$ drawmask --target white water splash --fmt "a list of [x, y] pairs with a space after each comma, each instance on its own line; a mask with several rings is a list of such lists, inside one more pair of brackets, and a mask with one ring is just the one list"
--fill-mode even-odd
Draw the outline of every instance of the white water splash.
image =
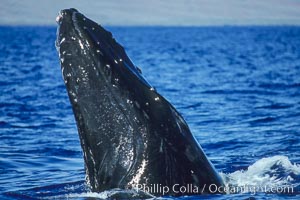
[[68, 193], [67, 198], [86, 198], [90, 197], [102, 199], [106, 199], [110, 197], [110, 194], [109, 196], [108, 192], [105, 191], [100, 193], [93, 192], [89, 192], [77, 193], [69, 194]]
[[99, 193], [93, 192], [71, 193], [73, 194], [67, 194], [66, 198], [90, 198], [109, 199], [150, 199], [154, 197], [150, 194], [140, 191], [129, 189], [125, 190], [119, 189], [116, 188], [116, 189], [107, 190]]
[[[300, 165], [292, 164], [288, 157], [284, 156], [274, 156], [272, 157], [263, 158], [257, 161], [252, 165], [249, 166], [247, 170], [241, 170], [228, 174], [221, 173], [221, 175], [225, 181], [225, 184], [229, 187], [239, 187], [266, 188], [266, 189], [290, 186], [294, 188], [299, 185], [299, 181], [300, 169]], [[259, 192], [264, 192], [263, 190]]]

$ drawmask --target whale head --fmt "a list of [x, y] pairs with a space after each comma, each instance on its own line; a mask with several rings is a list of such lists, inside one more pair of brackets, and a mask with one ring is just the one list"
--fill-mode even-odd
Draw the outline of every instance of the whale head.
[[[113, 38], [112, 34], [74, 9], [61, 10], [57, 19], [58, 25], [56, 47], [59, 55], [62, 73], [77, 125], [80, 140], [84, 156], [87, 181], [92, 190], [97, 192], [114, 188], [130, 188], [140, 185], [150, 186], [158, 185], [171, 188], [175, 185], [182, 185], [193, 184], [201, 187], [211, 184], [218, 186], [224, 185], [222, 180], [191, 133], [186, 123], [176, 109], [145, 80], [140, 71], [131, 61], [126, 54], [124, 48]], [[170, 190], [168, 194], [175, 195], [182, 194]], [[199, 193], [209, 193], [208, 188]], [[157, 195], [162, 195], [158, 190]]]

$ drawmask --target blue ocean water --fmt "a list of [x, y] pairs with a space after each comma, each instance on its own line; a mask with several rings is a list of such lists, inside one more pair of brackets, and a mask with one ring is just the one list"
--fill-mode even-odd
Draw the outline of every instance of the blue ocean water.
[[[268, 191], [246, 192], [224, 195], [207, 195], [199, 197], [182, 197], [182, 199], [192, 199], [196, 198], [207, 199], [300, 199], [300, 34], [300, 27], [108, 27], [119, 42], [123, 45], [133, 62], [141, 68], [146, 79], [177, 108], [186, 120], [195, 136], [209, 158], [223, 177], [228, 185], [240, 187], [246, 185], [250, 187], [267, 186], [267, 190], [287, 185], [293, 187], [293, 192], [280, 191], [275, 193]], [[56, 27], [0, 27], [0, 199], [87, 199], [108, 197], [107, 193], [90, 193], [84, 183], [85, 176], [83, 159], [75, 122], [62, 78], [57, 55], [54, 44], [56, 33]]]

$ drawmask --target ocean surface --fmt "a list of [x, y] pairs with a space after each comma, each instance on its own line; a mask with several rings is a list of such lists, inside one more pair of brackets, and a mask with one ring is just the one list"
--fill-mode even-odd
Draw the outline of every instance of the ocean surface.
[[[191, 130], [211, 161], [231, 188], [249, 188], [236, 194], [183, 197], [179, 199], [300, 199], [300, 27], [265, 27], [107, 27], [124, 47], [134, 63], [141, 68], [146, 79], [177, 108], [186, 120]], [[0, 184], [0, 199], [93, 199], [110, 197], [111, 192], [91, 193], [85, 185], [84, 163], [74, 118], [61, 74], [57, 53], [54, 45], [56, 34], [56, 27], [0, 27]]]

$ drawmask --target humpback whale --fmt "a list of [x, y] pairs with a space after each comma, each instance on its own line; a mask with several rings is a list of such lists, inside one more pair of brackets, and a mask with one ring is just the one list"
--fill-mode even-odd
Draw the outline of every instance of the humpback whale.
[[85, 163], [86, 181], [92, 191], [99, 192], [115, 188], [128, 189], [142, 186], [147, 187], [168, 187], [170, 191], [148, 190], [154, 195], [189, 195], [184, 191], [180, 191], [175, 187], [191, 185], [201, 188], [198, 193], [211, 193], [208, 186], [213, 185], [217, 187], [224, 185], [223, 181], [192, 134], [187, 124], [175, 108], [146, 81], [139, 70], [128, 57], [123, 47], [115, 40], [110, 32], [106, 31], [103, 27], [86, 17], [74, 8], [61, 10], [56, 20], [58, 24], [56, 46], [59, 55], [62, 73], [75, 118], [77, 126]]

